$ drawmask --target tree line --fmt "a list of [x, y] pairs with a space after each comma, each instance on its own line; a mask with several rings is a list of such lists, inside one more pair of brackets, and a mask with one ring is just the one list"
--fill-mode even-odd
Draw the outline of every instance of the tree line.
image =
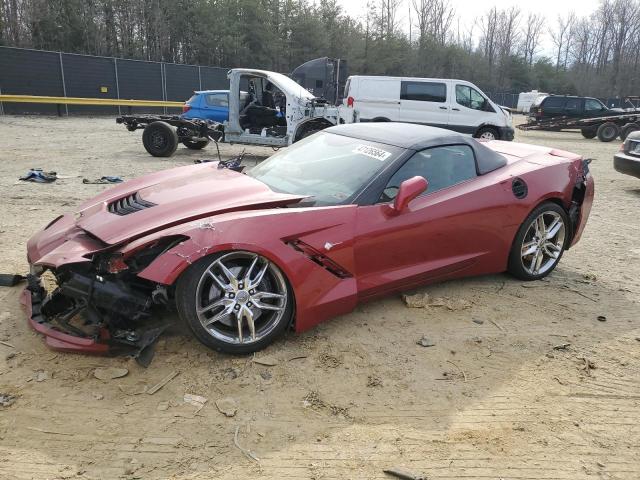
[[[518, 92], [533, 89], [556, 93], [608, 96], [640, 95], [640, 0], [602, 0], [595, 12], [581, 17], [569, 12], [551, 20], [542, 13], [524, 13], [518, 8], [490, 8], [470, 26], [461, 24], [450, 0], [371, 0], [358, 18], [347, 15], [335, 0], [0, 0], [0, 45], [160, 61], [228, 67], [251, 67], [287, 72], [309, 59], [324, 56], [346, 59], [352, 74], [395, 75], [462, 78], [472, 81], [487, 91]], [[542, 48], [545, 41], [553, 47], [553, 53]]]

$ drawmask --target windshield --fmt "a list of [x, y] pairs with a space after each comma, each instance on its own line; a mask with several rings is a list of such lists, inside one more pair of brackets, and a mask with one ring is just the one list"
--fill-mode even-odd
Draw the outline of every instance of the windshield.
[[320, 132], [292, 145], [280, 151], [248, 172], [249, 175], [264, 183], [273, 190], [279, 192], [313, 197], [316, 206], [335, 205], [348, 202], [370, 179], [401, 154], [404, 150], [398, 147], [391, 146], [324, 132]]

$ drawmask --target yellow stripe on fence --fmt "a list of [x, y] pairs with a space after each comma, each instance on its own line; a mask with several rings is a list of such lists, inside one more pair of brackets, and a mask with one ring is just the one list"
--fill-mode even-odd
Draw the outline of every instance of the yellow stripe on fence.
[[184, 102], [145, 100], [109, 99], [97, 98], [61, 97], [20, 95], [0, 94], [0, 102], [27, 103], [32, 103], [74, 105], [122, 106], [139, 107], [160, 107], [181, 108], [184, 104]]

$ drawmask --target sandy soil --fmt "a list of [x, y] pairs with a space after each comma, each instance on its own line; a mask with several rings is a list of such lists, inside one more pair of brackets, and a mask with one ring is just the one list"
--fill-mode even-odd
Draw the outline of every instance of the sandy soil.
[[[51, 352], [28, 326], [19, 303], [20, 288], [0, 288], [0, 389], [0, 393], [15, 396], [14, 404], [0, 408], [0, 479], [81, 479], [232, 479], [245, 478], [360, 479], [387, 478], [382, 469], [400, 466], [433, 479], [640, 479], [640, 259], [638, 207], [640, 200], [640, 181], [614, 172], [611, 158], [620, 143], [605, 144], [570, 133], [517, 132], [517, 141], [555, 146], [591, 157], [598, 190], [591, 218], [580, 244], [567, 253], [549, 280], [525, 285], [504, 274], [451, 282], [419, 290], [443, 305], [408, 309], [399, 296], [364, 305], [305, 334], [291, 334], [255, 357], [276, 364], [269, 366], [208, 351], [181, 328], [161, 340], [153, 364], [147, 370], [124, 358], [103, 358]], [[130, 133], [110, 119], [54, 119], [0, 116], [0, 255], [3, 272], [25, 272], [25, 243], [30, 235], [62, 211], [70, 209], [105, 187], [81, 184], [81, 179], [118, 174], [128, 178], [215, 155], [213, 148], [198, 153], [181, 148], [173, 158], [161, 160], [148, 156], [141, 145], [140, 132]], [[31, 167], [42, 167], [66, 177], [51, 185], [25, 184], [16, 180]], [[97, 367], [126, 367], [130, 372], [124, 377], [103, 382], [92, 375]], [[238, 412], [230, 418], [217, 411], [216, 400], [233, 397]], [[179, 374], [154, 395], [144, 392], [174, 371]], [[209, 399], [202, 409], [184, 402], [185, 392]], [[426, 348], [415, 344], [425, 334], [436, 346]], [[224, 156], [240, 151], [240, 147], [222, 146]], [[269, 149], [247, 149], [258, 157], [268, 155]]]

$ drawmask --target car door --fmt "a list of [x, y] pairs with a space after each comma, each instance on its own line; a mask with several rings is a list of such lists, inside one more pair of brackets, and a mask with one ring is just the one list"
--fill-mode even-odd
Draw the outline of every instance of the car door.
[[584, 116], [587, 117], [597, 117], [601, 116], [606, 115], [608, 110], [606, 106], [598, 100], [590, 98], [585, 99]]
[[214, 93], [206, 93], [204, 96], [203, 109], [205, 118], [211, 120], [221, 123], [229, 119], [228, 118], [229, 109], [228, 92], [216, 92]]
[[583, 99], [579, 98], [567, 98], [564, 107], [564, 112], [565, 116], [572, 118], [580, 118], [583, 114]]
[[449, 121], [449, 106], [447, 100], [447, 86], [446, 82], [431, 81], [425, 81], [414, 79], [401, 79], [400, 99], [399, 120], [403, 122], [422, 124], [446, 128]]
[[[477, 274], [504, 270], [510, 246], [506, 244], [501, 233], [504, 210], [510, 200], [507, 189], [498, 180], [501, 174], [498, 170], [478, 177], [473, 149], [466, 144], [427, 149], [415, 154], [390, 178], [378, 204], [358, 207], [356, 216], [355, 257], [359, 296], [365, 298], [461, 274]], [[413, 200], [405, 211], [396, 213], [390, 205], [401, 182], [416, 175], [423, 176], [430, 184], [425, 193]]]
[[352, 104], [358, 121], [377, 121], [381, 120], [398, 121], [400, 98], [400, 82], [398, 78], [380, 77], [359, 77], [355, 83], [355, 86], [353, 81], [350, 89], [354, 90]]
[[449, 119], [449, 129], [463, 133], [474, 134], [481, 125], [486, 124], [497, 124], [493, 117], [496, 113], [492, 106], [482, 94], [475, 88], [470, 85], [456, 83], [453, 94], [454, 98], [452, 104], [451, 113]]

